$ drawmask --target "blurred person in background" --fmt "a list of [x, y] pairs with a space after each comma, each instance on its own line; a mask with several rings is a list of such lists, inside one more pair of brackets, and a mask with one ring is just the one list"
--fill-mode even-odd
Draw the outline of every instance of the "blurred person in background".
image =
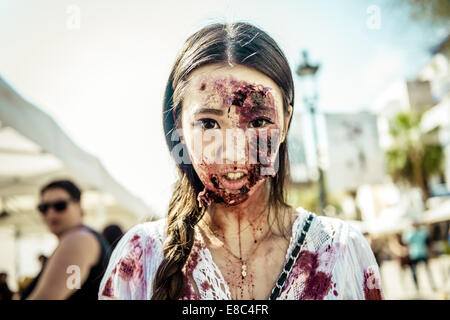
[[30, 295], [22, 296], [22, 299], [38, 300], [53, 299], [96, 300], [99, 286], [101, 279], [110, 257], [110, 249], [106, 240], [98, 233], [89, 227], [83, 224], [83, 211], [81, 205], [81, 190], [72, 182], [68, 180], [58, 180], [50, 183], [40, 190], [40, 203], [38, 207], [44, 222], [52, 233], [56, 235], [59, 241], [58, 246], [49, 258], [39, 276], [35, 279], [33, 286], [27, 289]]
[[7, 273], [3, 272], [1, 273], [0, 274], [0, 301], [3, 300], [12, 300], [13, 294], [13, 293], [9, 288], [9, 287], [7, 283]]
[[[373, 235], [366, 231], [367, 232], [363, 232], [363, 235], [366, 239], [374, 255], [376, 261], [380, 269], [384, 260], [386, 260], [386, 256], [384, 251], [383, 248], [384, 248], [380, 238], [378, 239]], [[380, 280], [383, 288], [384, 286], [385, 288], [384, 282], [384, 278], [380, 276]]]
[[363, 235], [366, 239], [370, 246], [377, 262], [378, 266], [381, 267], [381, 265], [384, 259], [383, 249], [380, 243], [380, 240], [375, 238], [375, 237], [368, 232], [364, 232]]
[[111, 251], [113, 251], [115, 247], [123, 235], [123, 232], [119, 225], [113, 224], [111, 224], [104, 228], [102, 234], [109, 244], [111, 248]]
[[400, 268], [400, 276], [403, 288], [405, 288], [404, 279], [404, 272], [405, 268], [411, 268], [411, 260], [410, 260], [408, 247], [402, 242], [402, 233], [398, 233], [389, 238], [388, 242], [388, 246], [389, 250], [398, 263]]
[[422, 226], [417, 222], [413, 222], [413, 228], [404, 232], [402, 236], [402, 241], [408, 245], [409, 255], [411, 262], [411, 269], [413, 277], [414, 282], [417, 290], [419, 290], [419, 286], [417, 276], [417, 265], [421, 262], [425, 263], [426, 270], [429, 278], [429, 282], [432, 289], [436, 290], [428, 262], [428, 242], [429, 234], [426, 228]]
[[450, 228], [447, 229], [446, 246], [446, 251], [445, 249], [446, 254], [450, 254]]
[[445, 238], [443, 227], [441, 223], [437, 223], [432, 226], [432, 231], [431, 236], [429, 239], [429, 245], [431, 249], [431, 254], [430, 258], [437, 257], [438, 257], [445, 253], [445, 248], [446, 236]]

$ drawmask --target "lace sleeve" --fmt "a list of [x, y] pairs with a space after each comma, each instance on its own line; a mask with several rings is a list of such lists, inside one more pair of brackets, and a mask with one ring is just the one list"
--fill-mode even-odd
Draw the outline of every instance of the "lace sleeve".
[[160, 262], [158, 258], [158, 247], [153, 239], [145, 229], [145, 224], [141, 224], [134, 227], [125, 234], [119, 242], [114, 250], [105, 273], [101, 282], [98, 295], [100, 300], [112, 299], [131, 300], [146, 300], [151, 297], [152, 281], [155, 273]]
[[367, 240], [357, 228], [349, 224], [345, 224], [347, 225], [345, 258], [342, 263], [344, 263], [345, 277], [343, 299], [362, 300], [381, 300], [385, 298], [381, 286], [381, 281], [379, 269], [373, 253]]

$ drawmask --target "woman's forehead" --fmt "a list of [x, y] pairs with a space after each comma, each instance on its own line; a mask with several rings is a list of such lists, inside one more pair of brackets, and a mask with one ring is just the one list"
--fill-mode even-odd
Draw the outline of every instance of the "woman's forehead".
[[[236, 92], [243, 89], [249, 90], [257, 96], [258, 94], [264, 96], [268, 93], [273, 97], [272, 107], [278, 108], [282, 107], [281, 91], [274, 81], [257, 70], [244, 66], [239, 65], [231, 67], [214, 64], [201, 67], [196, 70], [190, 75], [186, 89], [183, 98], [183, 108], [188, 108], [198, 106], [198, 104], [206, 104], [218, 108], [228, 106], [240, 102], [235, 100]], [[261, 101], [262, 104], [267, 102]]]

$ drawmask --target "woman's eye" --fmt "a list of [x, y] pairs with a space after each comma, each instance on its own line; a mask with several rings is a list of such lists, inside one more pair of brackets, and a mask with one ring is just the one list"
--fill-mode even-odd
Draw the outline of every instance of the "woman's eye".
[[258, 118], [253, 120], [249, 123], [249, 127], [252, 128], [261, 128], [273, 123], [273, 122], [265, 118]]
[[215, 129], [219, 128], [219, 126], [217, 122], [215, 120], [211, 119], [201, 119], [197, 121], [196, 121], [195, 125], [196, 127], [200, 126], [202, 129], [206, 130], [211, 129]]

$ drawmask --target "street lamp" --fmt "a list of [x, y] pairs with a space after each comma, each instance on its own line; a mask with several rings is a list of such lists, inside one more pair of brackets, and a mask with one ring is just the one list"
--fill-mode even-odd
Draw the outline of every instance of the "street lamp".
[[298, 66], [296, 71], [297, 75], [301, 77], [308, 76], [312, 76], [316, 75], [320, 65], [310, 65], [308, 61], [308, 55], [307, 51], [303, 51], [302, 54], [303, 58], [303, 62]]
[[313, 131], [313, 136], [315, 148], [316, 148], [317, 164], [319, 175], [318, 183], [319, 187], [318, 212], [320, 214], [325, 214], [324, 210], [326, 206], [326, 193], [324, 179], [324, 173], [322, 167], [320, 163], [320, 156], [318, 144], [318, 135], [316, 114], [317, 110], [317, 104], [318, 96], [316, 86], [316, 76], [320, 66], [319, 64], [313, 65], [309, 63], [308, 58], [308, 54], [306, 50], [302, 52], [303, 59], [302, 63], [297, 67], [296, 74], [299, 76], [300, 80], [304, 80], [302, 84], [306, 84], [307, 81], [312, 82], [313, 90], [312, 94], [309, 97], [306, 91], [303, 97], [304, 102], [308, 110], [311, 114]]

